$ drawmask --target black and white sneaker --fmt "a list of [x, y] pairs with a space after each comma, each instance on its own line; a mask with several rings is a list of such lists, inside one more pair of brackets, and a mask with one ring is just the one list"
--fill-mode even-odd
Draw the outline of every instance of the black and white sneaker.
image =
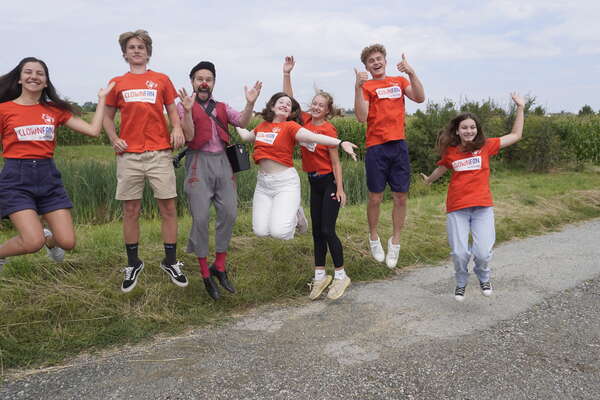
[[124, 292], [128, 292], [134, 289], [137, 283], [137, 280], [140, 274], [144, 267], [144, 263], [140, 261], [140, 264], [136, 266], [128, 266], [122, 270], [125, 274], [124, 281], [123, 279], [121, 290]]
[[185, 287], [188, 285], [188, 281], [186, 277], [181, 270], [184, 264], [180, 261], [178, 261], [174, 264], [170, 265], [167, 265], [164, 260], [160, 263], [160, 268], [164, 270], [169, 276], [172, 282], [176, 285], [180, 287]]
[[465, 297], [465, 287], [459, 287], [457, 286], [454, 293], [455, 299], [456, 300], [460, 302], [464, 301]]
[[492, 295], [493, 291], [492, 287], [491, 282], [487, 281], [489, 282], [480, 282], [480, 287], [483, 295], [488, 297]]

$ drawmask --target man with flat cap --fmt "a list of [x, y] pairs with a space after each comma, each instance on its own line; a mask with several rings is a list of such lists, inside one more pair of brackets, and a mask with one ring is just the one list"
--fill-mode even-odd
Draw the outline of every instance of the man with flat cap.
[[[192, 217], [192, 225], [188, 242], [187, 251], [197, 255], [201, 274], [208, 294], [216, 301], [220, 296], [220, 292], [212, 277], [216, 277], [223, 288], [234, 294], [235, 290], [228, 278], [226, 268], [227, 252], [237, 214], [237, 195], [235, 179], [225, 151], [230, 139], [227, 129], [229, 124], [244, 128], [251, 119], [254, 105], [260, 93], [263, 84], [258, 81], [250, 88], [245, 87], [246, 106], [242, 112], [238, 112], [225, 103], [216, 101], [212, 97], [216, 76], [215, 66], [212, 62], [202, 61], [193, 67], [189, 75], [194, 93], [190, 97], [184, 88], [178, 92], [182, 102], [177, 106], [188, 148], [185, 165], [186, 173], [184, 187]], [[215, 259], [210, 268], [207, 261], [209, 249], [209, 210], [212, 203], [216, 211]]]

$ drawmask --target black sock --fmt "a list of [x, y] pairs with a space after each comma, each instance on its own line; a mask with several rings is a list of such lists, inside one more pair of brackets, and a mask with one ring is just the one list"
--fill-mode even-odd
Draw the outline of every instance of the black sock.
[[172, 265], [176, 263], [176, 243], [171, 244], [167, 243], [164, 243], [165, 255], [165, 263], [168, 265]]
[[127, 254], [128, 261], [128, 265], [131, 266], [135, 266], [141, 264], [141, 261], [138, 256], [138, 243], [133, 243], [135, 244], [126, 244], [125, 246]]

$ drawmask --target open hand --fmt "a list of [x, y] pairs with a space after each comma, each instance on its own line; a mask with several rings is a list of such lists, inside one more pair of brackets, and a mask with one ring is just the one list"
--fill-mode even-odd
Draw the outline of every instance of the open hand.
[[515, 92], [511, 92], [511, 97], [513, 101], [517, 107], [524, 107], [525, 102], [524, 99]]
[[286, 56], [284, 61], [283, 68], [283, 73], [286, 74], [290, 74], [293, 69], [295, 65], [295, 61], [293, 56]]
[[244, 86], [245, 96], [248, 103], [254, 104], [260, 94], [262, 87], [262, 82], [257, 80], [253, 87], [252, 86], [249, 90], [246, 86]]
[[357, 161], [357, 157], [354, 151], [354, 148], [358, 148], [358, 146], [348, 141], [343, 141], [340, 146], [342, 149], [344, 151], [351, 156], [354, 161]]
[[197, 93], [195, 92], [190, 96], [188, 95], [186, 90], [183, 88], [181, 88], [178, 93], [180, 99], [185, 110], [189, 112], [190, 111], [191, 111], [196, 98]]

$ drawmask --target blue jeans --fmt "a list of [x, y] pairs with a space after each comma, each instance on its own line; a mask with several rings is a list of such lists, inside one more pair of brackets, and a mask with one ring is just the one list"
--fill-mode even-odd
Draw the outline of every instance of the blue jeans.
[[[495, 242], [495, 231], [493, 207], [468, 207], [470, 208], [461, 209], [447, 214], [447, 225], [448, 239], [455, 270], [455, 276], [458, 287], [465, 287], [468, 282], [468, 263], [473, 255], [475, 265], [473, 270], [480, 282], [488, 282], [490, 279], [490, 269], [488, 264], [492, 256], [492, 248]], [[472, 237], [472, 242], [469, 246], [469, 233]]]

